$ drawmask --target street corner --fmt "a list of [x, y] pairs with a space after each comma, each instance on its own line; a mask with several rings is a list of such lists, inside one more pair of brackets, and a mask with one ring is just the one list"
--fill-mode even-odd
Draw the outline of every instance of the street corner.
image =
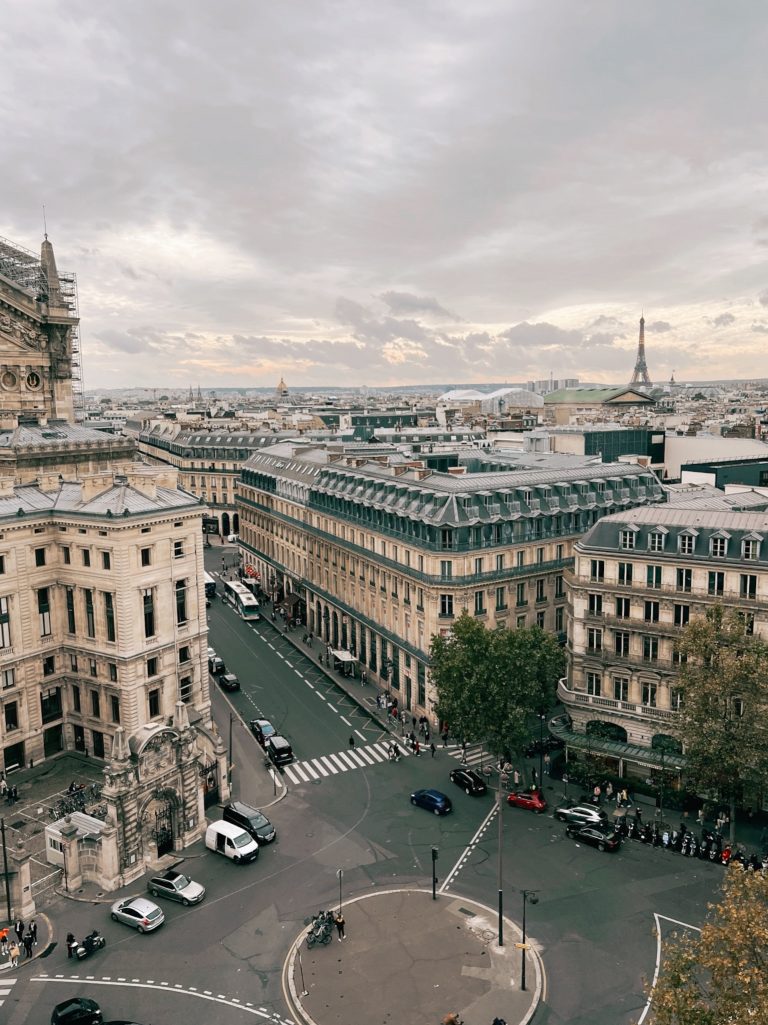
[[[533, 948], [521, 949], [519, 928], [505, 919], [503, 945], [499, 944], [497, 913], [492, 908], [459, 897], [442, 895], [434, 901], [430, 890], [403, 889], [380, 892], [352, 899], [343, 904], [344, 936], [334, 927], [307, 942], [312, 926], [305, 927], [294, 942], [283, 968], [283, 991], [297, 1018], [309, 1025], [340, 1025], [353, 1021], [358, 1025], [379, 1025], [383, 1006], [390, 1014], [415, 1025], [431, 1025], [454, 1010], [469, 1022], [490, 1022], [496, 1017], [521, 1025], [531, 1020], [544, 990], [543, 964]], [[522, 990], [522, 956], [526, 957], [528, 987]]]

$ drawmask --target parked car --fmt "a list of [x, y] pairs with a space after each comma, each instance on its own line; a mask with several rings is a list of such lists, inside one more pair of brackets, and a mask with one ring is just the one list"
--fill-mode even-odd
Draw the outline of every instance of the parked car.
[[270, 721], [266, 719], [255, 719], [250, 721], [250, 728], [260, 745], [264, 747], [268, 738], [277, 734], [276, 728], [272, 725]]
[[580, 826], [574, 823], [569, 823], [566, 827], [566, 835], [576, 841], [595, 847], [601, 851], [615, 851], [621, 846], [621, 837], [612, 827], [602, 828], [597, 825], [586, 825]]
[[134, 897], [116, 901], [111, 908], [111, 917], [113, 921], [120, 922], [137, 929], [138, 932], [143, 933], [155, 930], [164, 923], [164, 914], [160, 908], [152, 902], [142, 897]]
[[291, 745], [287, 739], [277, 734], [275, 734], [267, 739], [265, 743], [265, 751], [268, 756], [275, 766], [280, 767], [293, 761], [293, 753]]
[[540, 813], [544, 812], [547, 807], [547, 803], [541, 790], [535, 789], [524, 791], [513, 791], [508, 794], [507, 801], [509, 805]]
[[449, 775], [450, 781], [464, 790], [467, 795], [480, 795], [485, 794], [487, 790], [487, 786], [485, 782], [477, 773], [470, 769], [466, 768], [454, 768]]
[[203, 886], [182, 873], [170, 870], [162, 874], [151, 878], [147, 885], [148, 890], [152, 896], [156, 898], [162, 896], [172, 900], [178, 901], [187, 906], [198, 903], [204, 898], [206, 892]]
[[240, 683], [238, 678], [234, 673], [228, 672], [218, 674], [218, 681], [222, 689], [230, 692], [239, 691], [240, 689]]
[[224, 661], [214, 653], [212, 654], [209, 653], [208, 664], [209, 672], [215, 676], [220, 674], [226, 671], [226, 667]]
[[596, 807], [582, 804], [583, 805], [569, 806], [565, 805], [556, 809], [555, 816], [560, 821], [576, 823], [580, 825], [605, 823], [609, 822], [606, 814], [603, 810]]
[[230, 533], [232, 534], [227, 535], [227, 539], [228, 543], [237, 543], [239, 540], [239, 534], [235, 533]]
[[543, 738], [532, 739], [523, 751], [524, 757], [532, 757], [538, 754], [561, 749], [564, 747], [564, 742], [559, 738], [550, 735]]
[[272, 843], [276, 838], [276, 830], [270, 821], [260, 810], [239, 801], [234, 801], [223, 808], [223, 820], [244, 828], [260, 845]]
[[442, 815], [450, 813], [452, 809], [452, 803], [448, 796], [440, 791], [430, 788], [417, 790], [410, 795], [410, 800], [412, 805], [420, 807], [432, 812], [437, 815]]
[[101, 1025], [102, 1019], [102, 1013], [98, 1004], [91, 999], [82, 997], [74, 997], [56, 1005], [51, 1015], [51, 1025]]
[[219, 853], [237, 864], [242, 864], [250, 862], [257, 858], [259, 853], [259, 845], [246, 830], [222, 819], [209, 824], [206, 830], [205, 844], [208, 849]]

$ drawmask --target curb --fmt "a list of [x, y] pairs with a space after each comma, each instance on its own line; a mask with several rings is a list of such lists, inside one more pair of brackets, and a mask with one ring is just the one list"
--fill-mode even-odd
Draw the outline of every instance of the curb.
[[[281, 986], [286, 1003], [293, 1016], [307, 1025], [319, 1025], [303, 1007], [301, 999], [304, 994], [297, 993], [294, 977], [294, 969], [296, 962], [300, 957], [301, 944], [305, 937], [307, 930], [305, 925], [294, 940], [284, 961], [281, 976]], [[536, 977], [536, 984], [529, 1009], [517, 1025], [528, 1025], [538, 1009], [541, 1000], [546, 978], [543, 961], [537, 948], [531, 945], [532, 960]], [[431, 889], [398, 887], [393, 889], [364, 894], [345, 900], [346, 905], [355, 904], [364, 900], [401, 893], [421, 893], [431, 896]], [[497, 913], [495, 909], [472, 898], [461, 896], [461, 900], [475, 905], [493, 916]], [[504, 915], [505, 924], [522, 938], [522, 930]], [[456, 898], [456, 894], [452, 892], [451, 897]]]
[[51, 951], [52, 947], [56, 945], [55, 935], [53, 925], [49, 917], [43, 912], [36, 912], [34, 917], [41, 919], [45, 922], [48, 930], [48, 942], [42, 947], [31, 957], [22, 962], [14, 969], [10, 963], [0, 966], [0, 972], [13, 970], [17, 970], [35, 961]]

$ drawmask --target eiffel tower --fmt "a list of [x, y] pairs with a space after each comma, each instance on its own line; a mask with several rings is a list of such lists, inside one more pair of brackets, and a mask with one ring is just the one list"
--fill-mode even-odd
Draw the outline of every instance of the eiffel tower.
[[653, 386], [648, 374], [645, 353], [645, 348], [644, 329], [645, 323], [644, 316], [641, 316], [639, 324], [639, 339], [637, 356], [633, 374], [628, 387], [637, 387], [641, 386], [649, 389]]

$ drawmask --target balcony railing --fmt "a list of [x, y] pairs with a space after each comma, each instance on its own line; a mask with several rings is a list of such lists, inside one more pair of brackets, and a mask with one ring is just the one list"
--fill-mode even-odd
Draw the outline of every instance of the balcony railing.
[[617, 714], [630, 716], [636, 718], [650, 719], [658, 722], [673, 723], [677, 721], [678, 715], [676, 711], [602, 696], [589, 694], [568, 688], [565, 680], [561, 679], [558, 683], [558, 697], [566, 706], [571, 705], [593, 706], [597, 709], [608, 709]]

